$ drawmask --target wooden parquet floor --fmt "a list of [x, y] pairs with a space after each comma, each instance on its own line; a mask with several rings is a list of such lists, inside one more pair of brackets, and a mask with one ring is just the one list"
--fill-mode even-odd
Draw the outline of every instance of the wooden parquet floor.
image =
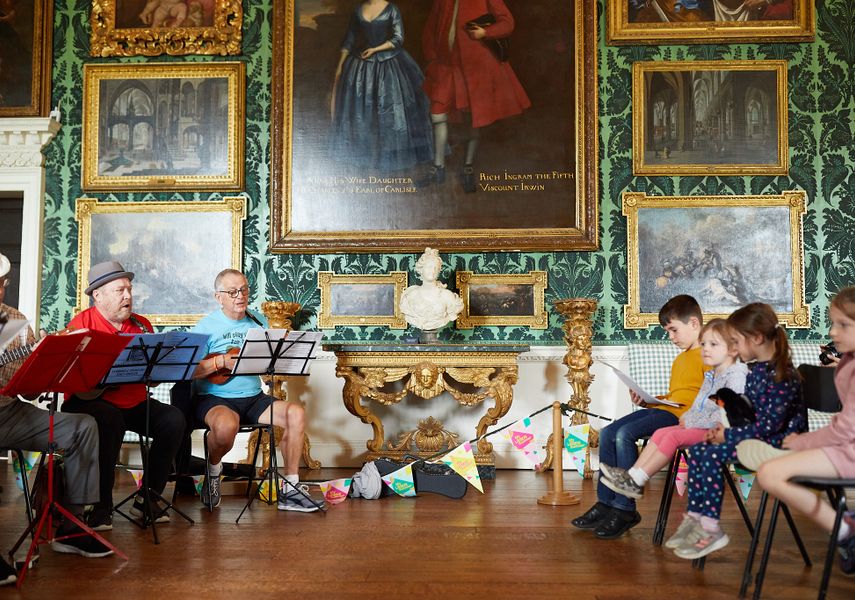
[[[154, 545], [149, 531], [143, 531], [118, 516], [108, 538], [130, 556], [127, 562], [115, 558], [91, 559], [58, 554], [43, 545], [41, 559], [19, 592], [13, 587], [0, 588], [0, 598], [115, 599], [145, 598], [149, 600], [283, 597], [344, 599], [409, 598], [522, 599], [526, 598], [607, 599], [721, 599], [736, 598], [749, 539], [731, 498], [726, 499], [724, 526], [731, 536], [731, 545], [710, 557], [704, 572], [693, 571], [689, 563], [650, 542], [664, 476], [656, 477], [640, 506], [644, 521], [620, 540], [602, 541], [567, 524], [595, 500], [594, 486], [569, 473], [564, 486], [582, 497], [582, 505], [558, 508], [536, 505], [536, 498], [550, 488], [551, 476], [525, 471], [499, 471], [497, 481], [485, 483], [485, 495], [472, 488], [460, 501], [427, 494], [414, 499], [391, 497], [373, 501], [352, 499], [330, 508], [326, 515], [285, 513], [257, 502], [238, 526], [233, 523], [244, 503], [238, 496], [227, 496], [212, 516], [194, 498], [179, 499], [179, 506], [198, 521], [192, 526], [173, 516], [173, 522], [158, 528], [162, 544]], [[815, 598], [821, 568], [804, 569], [788, 531], [780, 526], [762, 597], [770, 599]], [[24, 527], [23, 500], [14, 485], [10, 466], [0, 463], [0, 481], [4, 488], [0, 505], [0, 545], [5, 553]], [[821, 565], [827, 537], [797, 516], [810, 556]], [[855, 579], [845, 579], [835, 565], [828, 598], [855, 599]], [[304, 478], [327, 479], [352, 475], [353, 469], [305, 473]], [[686, 500], [675, 498], [668, 534], [675, 528]], [[115, 496], [130, 490], [131, 478], [124, 472]], [[755, 489], [748, 504], [753, 516], [760, 494]]]

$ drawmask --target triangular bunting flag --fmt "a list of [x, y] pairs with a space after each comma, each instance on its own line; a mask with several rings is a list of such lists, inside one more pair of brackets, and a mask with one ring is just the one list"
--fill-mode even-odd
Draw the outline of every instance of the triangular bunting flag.
[[734, 467], [737, 478], [737, 482], [744, 499], [747, 500], [754, 483], [756, 476], [755, 472], [743, 469], [738, 467]]
[[578, 475], [584, 479], [585, 473], [586, 452], [587, 451], [583, 450], [579, 452], [575, 452], [570, 455], [572, 465], [576, 468]]
[[204, 485], [205, 477], [204, 475], [193, 475], [192, 478], [194, 488], [197, 494], [201, 496], [203, 485]]
[[131, 469], [127, 469], [131, 475], [136, 485], [137, 489], [140, 489], [142, 482], [143, 470]]
[[571, 455], [585, 450], [588, 446], [588, 440], [590, 425], [588, 424], [570, 426], [567, 430], [564, 441], [564, 448]]
[[535, 469], [539, 468], [544, 459], [542, 450], [536, 447], [535, 437], [531, 430], [531, 418], [524, 418], [512, 424], [501, 432], [503, 436], [510, 442], [513, 447], [522, 452], [527, 459], [532, 463]]
[[15, 482], [17, 487], [19, 491], [23, 491], [23, 479], [22, 479], [25, 475], [21, 473], [20, 463], [17, 459], [12, 461], [13, 466], [13, 470], [15, 475]]
[[684, 496], [688, 479], [688, 466], [684, 455], [681, 455], [680, 461], [678, 465], [677, 472], [675, 478], [675, 484], [676, 490], [680, 496]]
[[[271, 488], [269, 480], [265, 479], [258, 488], [258, 495], [259, 499], [265, 502], [272, 502], [277, 500], [278, 498], [277, 490], [274, 488], [272, 491], [272, 498], [270, 498]], [[280, 481], [280, 488], [282, 484]]]
[[412, 464], [408, 464], [403, 467], [382, 477], [382, 479], [390, 489], [400, 496], [405, 497], [413, 497], [417, 495], [415, 488], [412, 468]]
[[470, 442], [465, 442], [441, 458], [442, 462], [449, 466], [483, 494], [483, 490]]
[[319, 485], [325, 499], [330, 504], [337, 504], [346, 500], [353, 480], [350, 478], [321, 482]]
[[30, 471], [34, 468], [42, 453], [39, 451], [24, 451], [24, 460], [27, 467], [28, 471]]

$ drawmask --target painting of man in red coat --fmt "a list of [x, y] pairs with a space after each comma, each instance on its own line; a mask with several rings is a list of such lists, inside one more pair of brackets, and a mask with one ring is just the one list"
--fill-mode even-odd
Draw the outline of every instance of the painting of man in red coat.
[[430, 110], [434, 133], [435, 155], [428, 182], [438, 184], [445, 183], [445, 163], [449, 121], [465, 124], [469, 128], [461, 177], [464, 192], [471, 193], [477, 190], [473, 166], [480, 138], [479, 129], [517, 115], [532, 106], [508, 59], [508, 45], [501, 43], [512, 35], [515, 24], [514, 19], [503, 0], [434, 0], [423, 31], [422, 40], [423, 57], [426, 62], [424, 89], [430, 100]]

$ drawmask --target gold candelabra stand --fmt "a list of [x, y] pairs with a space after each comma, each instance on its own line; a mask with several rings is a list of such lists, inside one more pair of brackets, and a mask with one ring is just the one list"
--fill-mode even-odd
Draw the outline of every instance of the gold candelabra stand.
[[[570, 384], [573, 393], [568, 403], [570, 407], [587, 411], [590, 403], [589, 388], [594, 378], [589, 371], [592, 361], [593, 315], [597, 307], [596, 300], [588, 298], [569, 298], [554, 301], [555, 308], [565, 319], [563, 326], [564, 340], [569, 348], [562, 362], [568, 367], [568, 372], [565, 376]], [[592, 475], [590, 456], [590, 448], [598, 446], [598, 433], [591, 428], [589, 435], [589, 444], [586, 454], [584, 473], [585, 478], [590, 479]], [[540, 470], [545, 470], [553, 464], [554, 454], [551, 434], [546, 445], [546, 458]], [[587, 414], [574, 412], [571, 424], [576, 425], [588, 423]]]

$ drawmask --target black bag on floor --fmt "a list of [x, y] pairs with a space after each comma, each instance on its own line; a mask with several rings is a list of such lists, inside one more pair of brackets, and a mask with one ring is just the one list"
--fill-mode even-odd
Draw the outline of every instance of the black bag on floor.
[[[414, 465], [413, 470], [414, 483], [417, 494], [428, 493], [434, 493], [457, 499], [462, 498], [466, 493], [469, 485], [463, 477], [444, 464], [431, 464], [419, 462]], [[406, 465], [406, 462], [392, 460], [385, 458], [374, 460], [375, 466], [382, 477], [399, 469]], [[388, 487], [384, 486], [380, 496], [395, 494]]]

